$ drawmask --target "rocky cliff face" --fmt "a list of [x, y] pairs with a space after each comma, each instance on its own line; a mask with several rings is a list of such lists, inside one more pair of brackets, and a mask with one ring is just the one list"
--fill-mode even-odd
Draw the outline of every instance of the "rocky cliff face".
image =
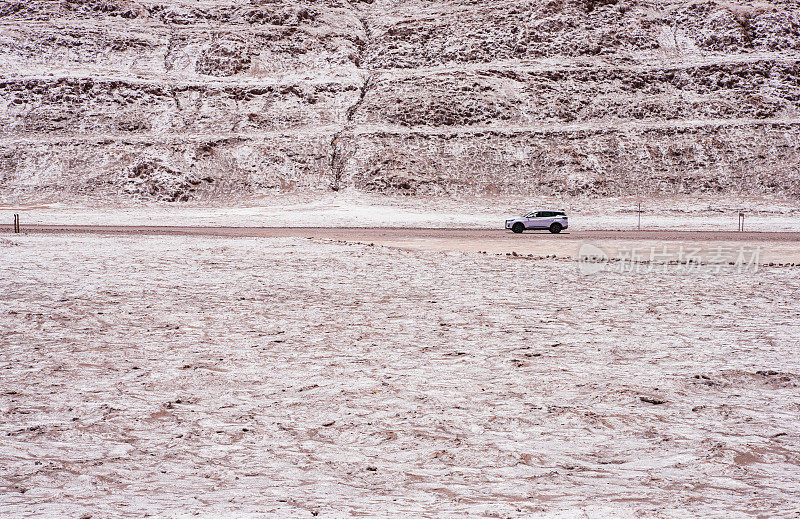
[[750, 2], [667, 0], [366, 0], [195, 0], [0, 0], [0, 192], [4, 198], [32, 196], [59, 199], [72, 195], [177, 201], [198, 199], [225, 200], [295, 189], [353, 189], [414, 194], [572, 194], [607, 195], [712, 192], [800, 196], [800, 2], [793, 0]]

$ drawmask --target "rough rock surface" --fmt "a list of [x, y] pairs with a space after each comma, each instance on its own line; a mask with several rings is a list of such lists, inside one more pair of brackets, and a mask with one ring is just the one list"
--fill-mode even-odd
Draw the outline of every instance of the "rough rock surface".
[[[493, 2], [410, 0], [249, 0], [64, 0], [0, 1], [0, 192], [5, 200], [85, 194], [151, 200], [191, 200], [199, 193], [222, 200], [279, 190], [344, 188], [414, 194], [547, 194], [555, 191], [586, 195], [732, 193], [800, 196], [798, 138], [800, 110], [800, 1], [784, 0], [754, 2], [667, 0], [498, 0]], [[135, 175], [143, 165], [160, 174]]]

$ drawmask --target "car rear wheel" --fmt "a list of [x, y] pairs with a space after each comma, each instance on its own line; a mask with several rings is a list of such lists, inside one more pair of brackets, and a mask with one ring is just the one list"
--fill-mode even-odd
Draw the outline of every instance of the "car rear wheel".
[[561, 224], [557, 223], [552, 223], [549, 229], [551, 233], [556, 234], [560, 233], [561, 232], [563, 228]]
[[519, 222], [517, 222], [512, 226], [512, 230], [513, 232], [518, 234], [523, 232], [525, 228], [523, 224]]

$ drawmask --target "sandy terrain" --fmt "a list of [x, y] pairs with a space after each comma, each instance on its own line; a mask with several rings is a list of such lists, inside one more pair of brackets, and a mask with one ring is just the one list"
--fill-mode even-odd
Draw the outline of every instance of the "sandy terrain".
[[800, 403], [797, 399], [800, 280], [796, 269], [774, 268], [722, 275], [670, 266], [647, 274], [608, 272], [581, 276], [576, 262], [324, 242], [300, 238], [267, 238], [59, 235], [7, 235], [0, 240], [0, 345], [2, 349], [0, 516], [120, 517], [206, 515], [297, 517], [389, 516], [572, 517], [798, 516], [800, 497]]

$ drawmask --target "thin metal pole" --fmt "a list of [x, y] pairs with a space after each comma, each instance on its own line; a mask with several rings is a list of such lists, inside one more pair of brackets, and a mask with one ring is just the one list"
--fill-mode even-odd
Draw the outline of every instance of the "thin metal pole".
[[641, 212], [642, 214], [641, 207], [641, 202], [639, 202], [638, 207], [638, 219], [637, 230], [641, 230]]
[[20, 219], [19, 214], [14, 214], [14, 233], [20, 233]]

